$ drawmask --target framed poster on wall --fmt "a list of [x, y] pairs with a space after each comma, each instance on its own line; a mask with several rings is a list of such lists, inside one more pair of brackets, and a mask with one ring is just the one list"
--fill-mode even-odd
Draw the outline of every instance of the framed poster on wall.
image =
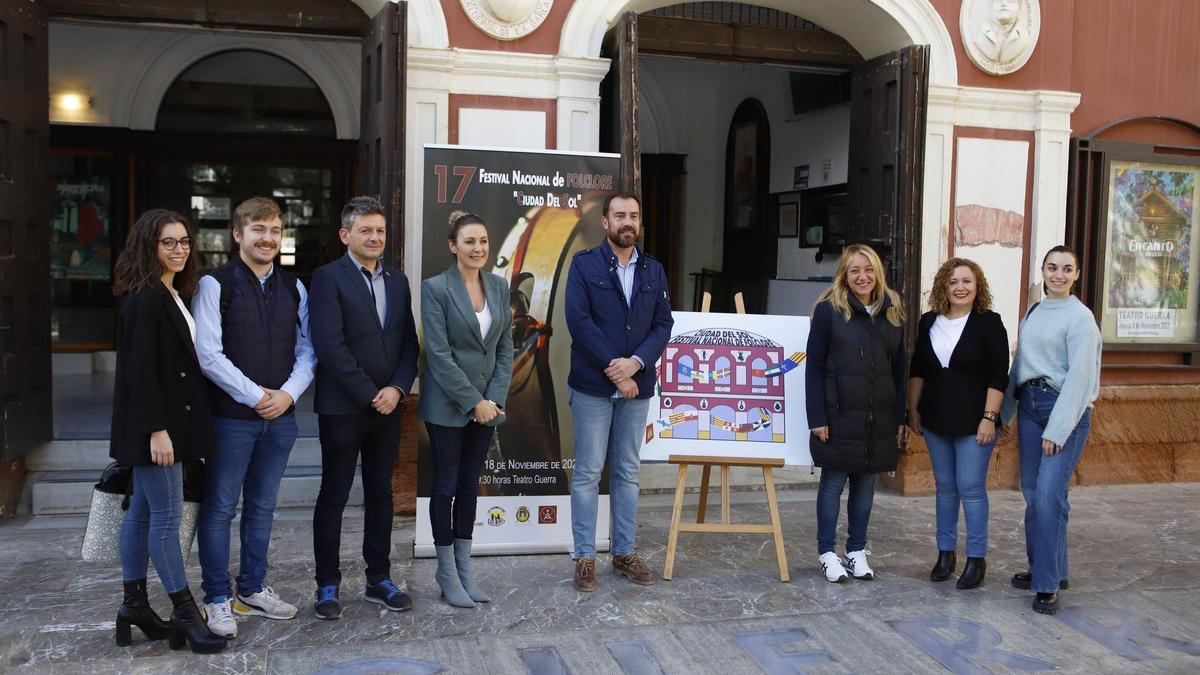
[[1186, 347], [1195, 345], [1200, 338], [1200, 257], [1194, 253], [1197, 242], [1197, 225], [1200, 220], [1200, 195], [1197, 191], [1200, 160], [1187, 157], [1151, 158], [1111, 156], [1106, 163], [1106, 186], [1102, 225], [1103, 268], [1101, 279], [1100, 327], [1106, 345], [1134, 344]]

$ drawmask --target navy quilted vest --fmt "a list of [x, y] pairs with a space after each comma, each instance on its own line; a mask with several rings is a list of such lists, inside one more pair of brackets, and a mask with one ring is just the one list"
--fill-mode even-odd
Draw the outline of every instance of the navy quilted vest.
[[[286, 287], [286, 283], [295, 284], [295, 278], [277, 268], [263, 285], [245, 264], [237, 260], [231, 263], [233, 281], [232, 295], [222, 317], [222, 337], [224, 353], [236, 367], [252, 381], [267, 388], [278, 389], [286, 382], [294, 366], [298, 309], [295, 294]], [[213, 385], [213, 416], [256, 421], [261, 419], [253, 409], [239, 403], [218, 387]], [[213, 274], [219, 280], [230, 277], [229, 269], [223, 274]]]

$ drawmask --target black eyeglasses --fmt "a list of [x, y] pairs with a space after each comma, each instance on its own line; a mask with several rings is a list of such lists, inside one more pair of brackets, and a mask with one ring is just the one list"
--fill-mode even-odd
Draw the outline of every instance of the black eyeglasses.
[[160, 238], [159, 241], [160, 245], [167, 250], [175, 250], [177, 246], [182, 248], [184, 250], [190, 250], [192, 246], [192, 239], [189, 237], [178, 239], [171, 237]]

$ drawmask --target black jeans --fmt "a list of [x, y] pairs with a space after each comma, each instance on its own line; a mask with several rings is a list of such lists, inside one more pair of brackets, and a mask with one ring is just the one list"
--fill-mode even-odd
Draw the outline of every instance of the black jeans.
[[318, 586], [340, 584], [341, 578], [339, 554], [343, 513], [353, 482], [357, 460], [361, 452], [365, 516], [362, 549], [368, 583], [374, 584], [390, 576], [391, 529], [393, 520], [391, 483], [393, 467], [398, 455], [401, 431], [400, 408], [385, 417], [373, 411], [350, 415], [319, 415], [319, 424], [322, 458], [322, 478], [313, 518], [313, 546], [316, 565], [316, 579]]
[[455, 539], [472, 539], [477, 502], [478, 481], [495, 428], [469, 422], [463, 427], [448, 427], [425, 422], [430, 439], [434, 471], [429, 512], [435, 546], [452, 546]]

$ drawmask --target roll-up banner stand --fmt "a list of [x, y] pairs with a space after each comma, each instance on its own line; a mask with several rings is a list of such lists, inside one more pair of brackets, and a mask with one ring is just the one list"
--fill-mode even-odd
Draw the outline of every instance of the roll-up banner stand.
[[[566, 278], [573, 254], [602, 242], [602, 200], [616, 190], [620, 166], [620, 155], [434, 145], [424, 146], [421, 279], [435, 276], [454, 263], [447, 246], [448, 218], [454, 210], [476, 213], [486, 222], [490, 245], [488, 271], [507, 280], [513, 317], [514, 364], [505, 423], [497, 427], [480, 480], [472, 551], [477, 554], [561, 553], [573, 550], [569, 485], [574, 470], [573, 429], [567, 386], [571, 341], [564, 314]], [[419, 462], [414, 557], [432, 557], [435, 553], [428, 514], [433, 470], [426, 428], [419, 423]], [[604, 472], [597, 511], [597, 550], [609, 549], [608, 471]]]

